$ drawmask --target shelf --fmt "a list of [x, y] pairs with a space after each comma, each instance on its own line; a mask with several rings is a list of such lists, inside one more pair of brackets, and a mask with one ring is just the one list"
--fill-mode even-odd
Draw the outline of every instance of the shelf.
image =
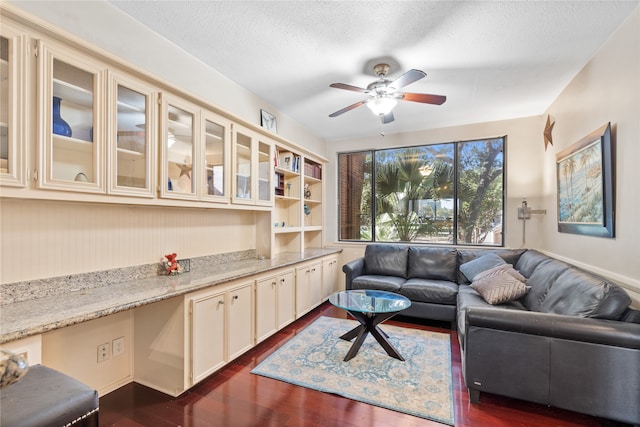
[[279, 172], [284, 174], [286, 178], [292, 177], [296, 177], [300, 176], [300, 174], [291, 170], [287, 169], [283, 169], [278, 167], [276, 167], [274, 168], [275, 172]]
[[275, 199], [281, 201], [286, 201], [291, 202], [296, 201], [300, 201], [300, 198], [289, 196], [275, 195]]
[[143, 153], [126, 149], [121, 148], [117, 148], [118, 157], [124, 159], [137, 160], [146, 158], [145, 157], [145, 153]]
[[303, 199], [304, 203], [310, 204], [314, 204], [314, 205], [323, 203], [322, 202], [322, 201], [314, 199]]
[[320, 179], [305, 175], [304, 178], [305, 182], [312, 183], [319, 183], [323, 181]]
[[321, 226], [305, 226], [304, 229], [305, 232], [318, 232], [322, 231], [323, 227]]
[[54, 79], [53, 82], [53, 95], [62, 99], [63, 103], [72, 103], [85, 108], [92, 109], [93, 107], [93, 92], [65, 81]]
[[71, 137], [61, 136], [62, 135], [53, 134], [53, 142], [55, 150], [62, 149], [70, 150], [75, 151], [86, 153], [92, 153], [94, 149], [94, 145], [93, 142], [83, 140]]
[[302, 227], [288, 227], [284, 226], [286, 227], [274, 227], [274, 233], [277, 234], [299, 233], [302, 231]]

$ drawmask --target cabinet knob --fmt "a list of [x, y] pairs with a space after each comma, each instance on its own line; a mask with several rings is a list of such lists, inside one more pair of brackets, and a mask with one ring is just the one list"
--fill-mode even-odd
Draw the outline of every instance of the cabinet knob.
[[224, 304], [224, 300], [219, 300], [218, 303], [219, 305], [223, 305]]
[[276, 286], [276, 282], [275, 281], [271, 283], [274, 288]]
[[280, 279], [281, 284], [283, 284], [285, 281], [284, 277], [283, 279]]
[[234, 295], [233, 298], [235, 300], [236, 300], [240, 297], [238, 295]]

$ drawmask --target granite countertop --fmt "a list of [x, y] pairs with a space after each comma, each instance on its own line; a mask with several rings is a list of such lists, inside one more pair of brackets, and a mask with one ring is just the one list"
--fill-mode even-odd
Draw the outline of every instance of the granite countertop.
[[98, 318], [220, 284], [332, 254], [339, 253], [340, 249], [313, 249], [300, 253], [284, 253], [270, 259], [246, 259], [208, 267], [174, 276], [157, 276], [92, 288], [82, 289], [72, 292], [7, 304], [0, 306], [0, 344]]

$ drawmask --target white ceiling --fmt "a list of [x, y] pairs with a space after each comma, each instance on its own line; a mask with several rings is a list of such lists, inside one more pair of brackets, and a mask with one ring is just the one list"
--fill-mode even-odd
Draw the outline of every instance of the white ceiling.
[[[542, 114], [570, 81], [637, 5], [639, 1], [256, 1], [153, 1], [117, 0], [110, 3], [260, 97], [283, 113], [300, 122], [316, 135], [328, 140], [410, 131]], [[328, 114], [368, 97], [360, 93], [330, 88], [330, 83], [339, 82], [364, 87], [375, 79], [372, 69], [378, 58], [386, 58], [392, 67], [389, 75], [392, 79], [412, 68], [426, 71], [427, 77], [407, 87], [403, 91], [447, 95], [447, 101], [440, 106], [401, 101], [394, 110], [395, 121], [385, 125], [364, 106], [332, 119]]]

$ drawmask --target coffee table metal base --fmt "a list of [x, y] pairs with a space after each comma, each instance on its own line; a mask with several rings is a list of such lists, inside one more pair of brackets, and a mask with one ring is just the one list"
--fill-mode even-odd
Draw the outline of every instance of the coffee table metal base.
[[344, 359], [345, 362], [356, 356], [361, 346], [370, 332], [378, 342], [384, 349], [388, 355], [401, 361], [405, 360], [388, 340], [388, 335], [381, 330], [378, 325], [384, 321], [387, 320], [397, 314], [396, 312], [375, 314], [351, 311], [347, 311], [361, 324], [350, 331], [339, 337], [344, 340], [350, 341], [356, 338], [353, 344]]

